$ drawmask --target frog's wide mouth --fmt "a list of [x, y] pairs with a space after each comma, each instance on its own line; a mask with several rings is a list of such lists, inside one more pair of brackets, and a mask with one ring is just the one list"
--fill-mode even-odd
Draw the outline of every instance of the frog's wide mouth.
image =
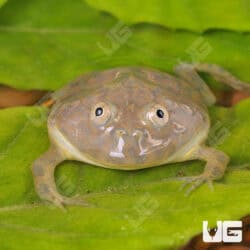
[[163, 157], [163, 153], [166, 152], [166, 147], [168, 147], [171, 141], [171, 138], [161, 139], [152, 138], [149, 133], [145, 136], [141, 135], [143, 134], [139, 131], [131, 136], [125, 136], [123, 134], [113, 141], [113, 146], [109, 149], [103, 149], [100, 153], [94, 151], [90, 153], [88, 157], [96, 165], [110, 168], [130, 170], [156, 166], [165, 163], [167, 157]]
[[169, 138], [165, 141], [159, 139], [153, 139], [149, 136], [146, 138], [139, 136], [135, 136], [127, 138], [119, 137], [114, 143], [110, 150], [107, 151], [100, 149], [99, 152], [95, 151], [86, 152], [82, 152], [74, 145], [61, 133], [59, 129], [54, 128], [49, 130], [49, 133], [52, 140], [58, 147], [60, 149], [67, 159], [77, 160], [94, 165], [103, 167], [107, 168], [127, 170], [132, 170], [151, 167], [158, 165], [164, 164], [162, 157], [158, 157], [158, 153], [166, 147], [167, 147], [170, 142]]

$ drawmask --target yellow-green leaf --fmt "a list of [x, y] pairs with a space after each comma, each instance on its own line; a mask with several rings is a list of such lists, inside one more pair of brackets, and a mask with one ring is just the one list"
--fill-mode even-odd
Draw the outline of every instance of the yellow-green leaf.
[[[125, 172], [106, 169], [75, 162], [68, 162], [59, 167], [56, 173], [58, 187], [64, 195], [82, 194], [96, 207], [69, 207], [66, 213], [40, 201], [35, 192], [30, 168], [33, 161], [49, 147], [46, 125], [47, 110], [37, 107], [13, 108], [0, 111], [0, 249], [61, 249], [174, 249], [185, 242], [193, 235], [202, 230], [202, 220], [208, 220], [211, 224], [218, 220], [238, 219], [250, 211], [249, 190], [250, 186], [248, 164], [250, 160], [250, 137], [249, 133], [250, 119], [249, 115], [250, 101], [246, 100], [233, 108], [228, 109], [215, 107], [210, 110], [212, 125], [208, 143], [217, 147], [229, 154], [232, 160], [224, 179], [215, 183], [213, 193], [205, 184], [188, 197], [184, 197], [184, 192], [179, 190], [181, 183], [172, 179], [178, 175], [191, 175], [201, 173], [205, 164], [197, 161], [174, 164], [138, 171]], [[70, 1], [10, 0], [0, 9], [0, 81], [16, 87], [25, 88], [57, 89], [80, 74], [94, 70], [109, 68], [122, 65], [145, 65], [171, 72], [173, 66], [182, 61], [203, 61], [220, 64], [244, 80], [250, 80], [249, 61], [250, 34], [220, 31], [206, 33], [202, 35], [181, 31], [175, 32], [162, 28], [144, 24], [131, 28], [116, 19], [101, 13], [89, 7], [81, 0]], [[111, 40], [116, 42], [111, 47]]]
[[142, 23], [149, 23], [158, 24], [173, 29], [186, 29], [199, 32], [211, 29], [227, 29], [241, 31], [250, 31], [250, 20], [249, 16], [250, 2], [243, 0], [236, 1], [234, 0], [212, 0], [204, 2], [203, 0], [146, 0], [142, 2], [141, 1], [125, 0], [108, 0], [104, 1], [100, 0], [86, 0], [91, 6], [110, 13], [129, 24]]

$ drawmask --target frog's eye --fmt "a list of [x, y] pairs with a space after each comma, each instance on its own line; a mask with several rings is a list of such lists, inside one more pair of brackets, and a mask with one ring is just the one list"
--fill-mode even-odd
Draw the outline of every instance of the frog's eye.
[[157, 104], [152, 106], [151, 106], [148, 111], [146, 115], [148, 120], [149, 120], [157, 127], [161, 127], [168, 123], [169, 117], [169, 115], [167, 110], [164, 106]]
[[103, 113], [103, 108], [101, 107], [97, 107], [95, 111], [95, 115], [97, 116], [101, 116]]
[[98, 103], [92, 108], [91, 113], [91, 120], [92, 120], [98, 125], [103, 125], [109, 121], [112, 116], [113, 108], [112, 106], [106, 103], [102, 102]]

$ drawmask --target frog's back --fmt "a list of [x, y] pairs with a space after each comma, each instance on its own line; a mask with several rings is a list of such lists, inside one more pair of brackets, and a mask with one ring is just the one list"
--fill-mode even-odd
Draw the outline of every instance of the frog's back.
[[106, 91], [114, 86], [122, 84], [129, 79], [133, 79], [134, 85], [143, 83], [146, 87], [151, 88], [157, 88], [161, 90], [178, 99], [187, 99], [191, 100], [196, 103], [202, 105], [204, 104], [202, 97], [197, 89], [189, 83], [183, 80], [164, 72], [144, 67], [121, 67], [113, 69], [89, 73], [82, 76], [77, 79], [54, 93], [51, 97], [58, 103], [64, 103], [69, 102], [78, 98], [83, 98], [92, 94], [98, 91]]

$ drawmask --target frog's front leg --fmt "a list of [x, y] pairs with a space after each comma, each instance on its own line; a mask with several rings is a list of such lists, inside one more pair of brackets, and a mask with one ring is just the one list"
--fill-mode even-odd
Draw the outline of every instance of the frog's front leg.
[[200, 146], [199, 149], [194, 152], [194, 158], [195, 158], [206, 161], [206, 163], [205, 168], [203, 173], [197, 176], [184, 177], [180, 179], [184, 180], [184, 184], [182, 187], [186, 186], [187, 184], [191, 185], [187, 191], [186, 194], [187, 195], [203, 183], [206, 182], [211, 186], [212, 186], [212, 181], [215, 180], [222, 178], [223, 176], [230, 159], [226, 154], [221, 151], [218, 150], [210, 147], [204, 146]]
[[46, 152], [39, 158], [33, 163], [32, 170], [34, 181], [35, 188], [37, 193], [41, 199], [51, 202], [57, 206], [63, 208], [63, 204], [82, 205], [84, 202], [74, 198], [65, 197], [59, 194], [56, 187], [54, 176], [54, 172], [57, 165], [66, 159], [64, 155], [60, 152], [52, 145], [47, 152]]

